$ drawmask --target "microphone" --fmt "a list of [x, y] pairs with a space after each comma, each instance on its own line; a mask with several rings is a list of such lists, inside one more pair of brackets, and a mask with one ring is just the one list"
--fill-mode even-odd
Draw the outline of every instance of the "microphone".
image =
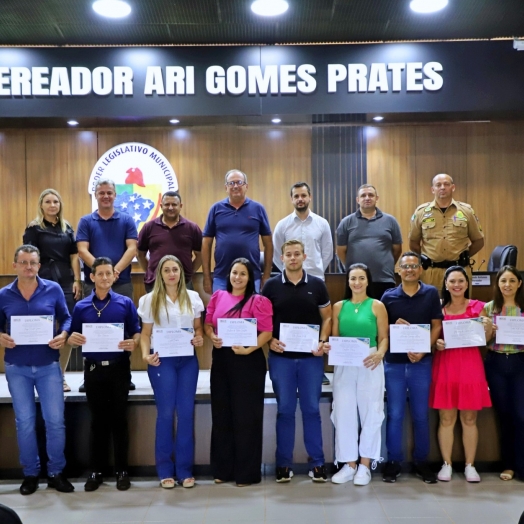
[[483, 259], [480, 264], [477, 270], [478, 271], [480, 271], [480, 269], [482, 266], [486, 261], [487, 260]]

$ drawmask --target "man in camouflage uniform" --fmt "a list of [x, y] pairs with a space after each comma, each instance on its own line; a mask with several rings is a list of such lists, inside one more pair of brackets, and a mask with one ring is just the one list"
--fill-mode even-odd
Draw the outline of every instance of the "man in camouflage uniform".
[[422, 264], [425, 270], [422, 275], [421, 280], [425, 283], [435, 286], [440, 291], [442, 286], [445, 270], [454, 265], [460, 265], [466, 268], [471, 280], [471, 269], [469, 265], [469, 257], [474, 255], [480, 251], [484, 245], [484, 235], [478, 219], [470, 205], [453, 199], [455, 188], [452, 178], [446, 174], [437, 174], [432, 181], [432, 192], [436, 198], [432, 202], [428, 202], [418, 206], [412, 217], [409, 238], [410, 249], [422, 255]]

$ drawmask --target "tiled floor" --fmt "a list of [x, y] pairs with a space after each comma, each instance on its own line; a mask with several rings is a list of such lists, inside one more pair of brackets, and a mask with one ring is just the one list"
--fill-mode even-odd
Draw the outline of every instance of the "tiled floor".
[[471, 524], [516, 524], [524, 508], [524, 484], [517, 481], [504, 483], [494, 474], [484, 474], [482, 483], [475, 485], [467, 484], [462, 475], [456, 474], [451, 482], [428, 485], [409, 475], [404, 475], [394, 484], [384, 484], [377, 475], [369, 486], [356, 488], [352, 485], [314, 484], [304, 476], [297, 476], [288, 485], [278, 485], [269, 477], [257, 486], [238, 488], [230, 484], [214, 485], [211, 480], [200, 480], [194, 489], [161, 490], [156, 480], [146, 479], [134, 480], [132, 488], [126, 492], [117, 492], [113, 482], [104, 485], [95, 493], [84, 493], [82, 481], [74, 482], [77, 490], [74, 494], [60, 494], [42, 487], [33, 495], [23, 498], [18, 491], [19, 484], [8, 481], [0, 482], [0, 502], [15, 509], [25, 524], [70, 524], [141, 523], [216, 524], [228, 522], [258, 524], [375, 524], [443, 524], [448, 523]]

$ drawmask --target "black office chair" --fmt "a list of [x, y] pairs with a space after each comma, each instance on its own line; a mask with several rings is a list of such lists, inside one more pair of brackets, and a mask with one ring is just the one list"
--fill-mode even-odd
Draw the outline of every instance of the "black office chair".
[[23, 524], [17, 513], [12, 509], [0, 503], [0, 524]]
[[496, 272], [502, 267], [506, 265], [510, 265], [516, 267], [517, 265], [518, 248], [513, 245], [496, 246], [491, 254], [488, 264], [487, 270], [491, 272]]

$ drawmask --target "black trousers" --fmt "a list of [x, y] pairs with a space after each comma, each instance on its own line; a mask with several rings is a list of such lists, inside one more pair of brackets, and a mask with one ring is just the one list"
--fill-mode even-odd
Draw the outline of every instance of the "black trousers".
[[266, 368], [266, 360], [261, 348], [248, 355], [235, 355], [231, 348], [213, 348], [210, 382], [211, 390], [212, 428], [211, 443], [211, 465], [214, 478], [226, 481], [234, 481], [238, 484], [253, 484], [261, 481], [262, 443], [263, 431], [264, 394]]
[[110, 439], [112, 435], [114, 454], [115, 472], [127, 471], [129, 440], [128, 434], [127, 405], [129, 392], [130, 370], [130, 362], [127, 357], [108, 366], [103, 366], [99, 363], [87, 359], [84, 363], [84, 376], [87, 401], [91, 415], [90, 454], [90, 466], [93, 472], [106, 472], [108, 465]]

